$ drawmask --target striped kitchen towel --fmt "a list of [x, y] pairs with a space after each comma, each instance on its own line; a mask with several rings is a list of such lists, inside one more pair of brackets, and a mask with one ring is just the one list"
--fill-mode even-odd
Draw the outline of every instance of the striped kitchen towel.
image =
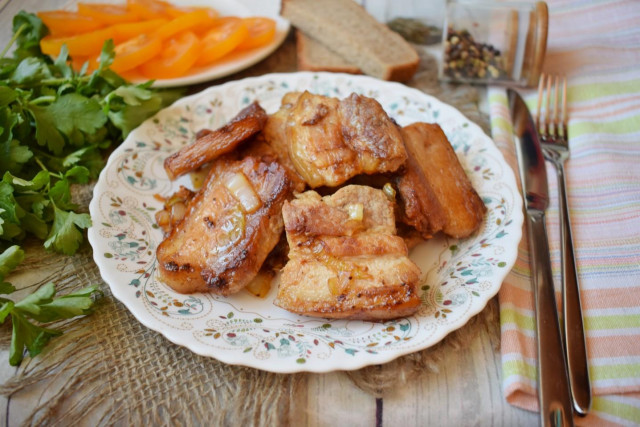
[[[568, 195], [586, 328], [590, 375], [594, 397], [591, 413], [585, 418], [576, 419], [577, 425], [640, 425], [640, 2], [632, 0], [610, 1], [580, 0], [549, 1], [550, 18], [549, 39], [544, 71], [551, 74], [563, 74], [568, 77], [569, 129], [571, 156], [567, 169]], [[527, 242], [523, 238], [515, 265], [499, 292], [502, 343], [501, 347], [504, 394], [509, 403], [533, 411], [537, 410], [535, 327]], [[491, 88], [489, 94], [492, 133], [496, 143], [512, 166], [517, 169], [505, 89]], [[547, 224], [555, 281], [560, 284], [560, 259], [557, 187], [554, 170], [548, 165], [551, 206], [547, 213]], [[535, 111], [537, 94], [532, 91], [522, 91], [531, 109]]]

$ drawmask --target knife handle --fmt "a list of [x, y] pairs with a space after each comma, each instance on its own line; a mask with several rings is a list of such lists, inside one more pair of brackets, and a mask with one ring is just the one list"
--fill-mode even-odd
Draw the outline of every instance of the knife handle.
[[564, 355], [555, 296], [545, 221], [544, 210], [528, 210], [527, 215], [527, 226], [531, 265], [531, 270], [535, 301], [538, 364], [538, 394], [540, 406], [541, 426], [573, 426], [572, 408], [568, 378]]
[[559, 163], [556, 167], [558, 182], [559, 202], [559, 213], [561, 229], [562, 271], [563, 290], [562, 295], [565, 353], [566, 355], [571, 392], [573, 400], [574, 410], [581, 415], [587, 415], [591, 405], [591, 391], [587, 360], [585, 334], [584, 330], [579, 287], [569, 213], [563, 165]]

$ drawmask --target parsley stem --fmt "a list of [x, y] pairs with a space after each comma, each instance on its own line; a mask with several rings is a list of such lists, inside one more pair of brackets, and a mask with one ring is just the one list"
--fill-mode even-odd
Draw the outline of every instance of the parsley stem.
[[[50, 86], [55, 86], [64, 84], [69, 82], [69, 78], [52, 78], [48, 79], [44, 79], [40, 80], [39, 84], [41, 85]], [[91, 76], [79, 76], [81, 77], [77, 77], [74, 79], [81, 81], [87, 81], [89, 80]]]
[[42, 162], [38, 157], [35, 156], [33, 157], [37, 164], [45, 171], [49, 172], [45, 165]]
[[15, 42], [27, 25], [26, 23], [23, 23], [14, 34], [8, 43], [4, 48], [0, 54], [0, 58], [4, 58], [4, 57], [11, 47]]
[[42, 96], [35, 99], [29, 102], [30, 105], [38, 105], [44, 103], [50, 102], [54, 102], [56, 100], [56, 96], [51, 95], [49, 96]]
[[49, 175], [59, 179], [63, 179], [63, 175], [59, 173], [54, 173], [56, 172], [49, 171], [42, 161], [36, 156], [33, 157], [37, 164], [45, 171], [49, 172]]

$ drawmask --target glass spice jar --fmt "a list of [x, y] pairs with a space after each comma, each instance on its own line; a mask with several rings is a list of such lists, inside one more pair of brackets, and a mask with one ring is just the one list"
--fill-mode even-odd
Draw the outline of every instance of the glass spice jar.
[[439, 78], [444, 81], [480, 84], [500, 84], [512, 86], [531, 87], [537, 86], [546, 50], [548, 23], [548, 11], [546, 3], [542, 1], [534, 3], [499, 2], [483, 2], [464, 0], [449, 0], [447, 3], [443, 37], [442, 59], [439, 71]]

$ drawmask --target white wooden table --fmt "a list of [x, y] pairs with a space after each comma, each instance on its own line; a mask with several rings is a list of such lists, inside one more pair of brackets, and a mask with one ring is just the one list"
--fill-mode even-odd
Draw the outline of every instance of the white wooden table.
[[[477, 327], [477, 332], [465, 351], [449, 351], [439, 365], [439, 372], [425, 375], [419, 381], [408, 379], [405, 385], [383, 399], [377, 399], [357, 388], [345, 373], [314, 374], [306, 377], [303, 396], [298, 396], [290, 412], [289, 424], [314, 426], [323, 425], [382, 425], [395, 426], [434, 425], [469, 426], [473, 425], [502, 426], [535, 425], [539, 422], [536, 414], [515, 408], [506, 403], [502, 394], [500, 356], [499, 351], [491, 343], [496, 340], [485, 328]], [[46, 399], [55, 394], [55, 384], [44, 383], [8, 398], [0, 397], [0, 425], [16, 426], [21, 424], [29, 410], [42, 399]], [[4, 46], [11, 37], [11, 19], [21, 9], [31, 11], [55, 9], [68, 2], [64, 0], [0, 0], [0, 45]], [[0, 350], [0, 382], [4, 381], [17, 371], [8, 365], [8, 349]], [[15, 284], [22, 287], [29, 286], [29, 277], [20, 277]], [[92, 424], [89, 415], [84, 424]]]

